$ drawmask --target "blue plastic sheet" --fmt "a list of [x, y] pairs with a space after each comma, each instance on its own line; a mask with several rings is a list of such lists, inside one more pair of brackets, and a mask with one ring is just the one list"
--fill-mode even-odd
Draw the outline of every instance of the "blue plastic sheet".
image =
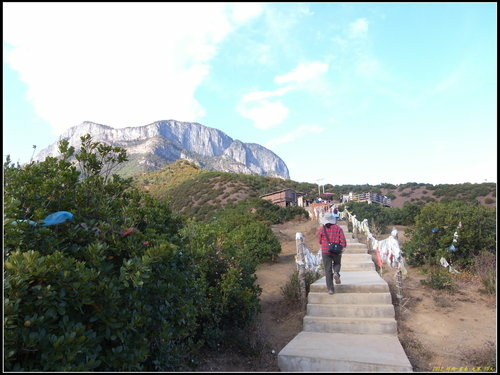
[[73, 214], [67, 211], [59, 211], [49, 215], [43, 220], [44, 224], [41, 226], [47, 226], [59, 224], [63, 223], [67, 221], [72, 221], [74, 217]]

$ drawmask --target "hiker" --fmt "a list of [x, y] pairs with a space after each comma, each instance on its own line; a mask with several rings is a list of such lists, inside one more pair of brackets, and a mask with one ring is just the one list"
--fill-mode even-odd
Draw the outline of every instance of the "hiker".
[[[326, 283], [329, 295], [334, 293], [334, 289], [333, 278], [336, 284], [341, 284], [340, 273], [342, 252], [333, 252], [329, 251], [329, 243], [335, 243], [340, 244], [342, 251], [346, 246], [346, 241], [344, 233], [341, 227], [336, 224], [337, 218], [331, 213], [326, 213], [320, 220], [321, 225], [318, 230], [317, 237], [321, 246], [322, 256], [325, 271]], [[333, 275], [332, 272], [332, 263], [333, 265]]]
[[337, 208], [336, 206], [333, 210], [333, 215], [336, 219], [338, 221], [340, 220], [340, 216]]

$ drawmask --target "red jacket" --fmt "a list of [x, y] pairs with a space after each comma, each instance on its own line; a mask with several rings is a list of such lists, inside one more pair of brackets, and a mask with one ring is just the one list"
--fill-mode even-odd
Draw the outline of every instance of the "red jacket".
[[[344, 249], [347, 245], [344, 233], [341, 227], [336, 224], [332, 224], [329, 228], [323, 225], [319, 227], [317, 235], [318, 236], [318, 240], [321, 246], [322, 253], [328, 253], [328, 242], [335, 242], [340, 243]], [[324, 227], [328, 235], [329, 241], [327, 239], [323, 227]]]

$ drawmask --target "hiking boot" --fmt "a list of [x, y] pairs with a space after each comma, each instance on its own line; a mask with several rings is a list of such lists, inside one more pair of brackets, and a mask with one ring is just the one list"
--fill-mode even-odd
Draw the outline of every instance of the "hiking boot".
[[337, 273], [335, 273], [333, 277], [334, 279], [336, 284], [341, 284], [340, 275]]

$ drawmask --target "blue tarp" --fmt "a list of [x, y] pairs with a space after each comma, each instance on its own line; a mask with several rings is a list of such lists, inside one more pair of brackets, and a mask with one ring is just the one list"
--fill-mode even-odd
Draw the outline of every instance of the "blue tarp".
[[74, 217], [72, 213], [65, 211], [59, 211], [49, 215], [43, 220], [44, 224], [41, 226], [47, 226], [59, 224], [63, 223], [67, 221], [72, 221]]

